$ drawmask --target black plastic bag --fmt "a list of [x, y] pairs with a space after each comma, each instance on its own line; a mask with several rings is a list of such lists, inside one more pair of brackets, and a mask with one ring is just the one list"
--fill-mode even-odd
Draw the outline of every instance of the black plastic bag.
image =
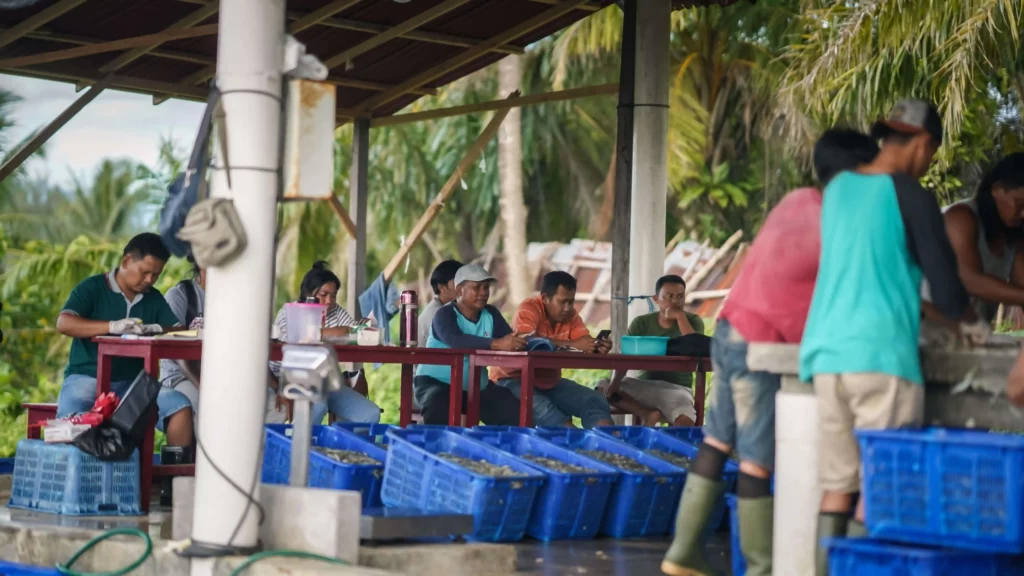
[[72, 444], [84, 452], [105, 461], [122, 461], [129, 458], [134, 450], [144, 442], [147, 427], [151, 425], [151, 418], [156, 409], [157, 397], [161, 388], [160, 382], [142, 370], [131, 385], [108, 421], [87, 431], [75, 438]]
[[670, 339], [667, 345], [667, 349], [666, 354], [670, 356], [710, 357], [711, 353], [711, 338], [701, 334], [689, 334]]

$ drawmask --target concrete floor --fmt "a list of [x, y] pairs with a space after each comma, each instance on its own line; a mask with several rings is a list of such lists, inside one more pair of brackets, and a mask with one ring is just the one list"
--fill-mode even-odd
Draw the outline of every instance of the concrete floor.
[[[548, 576], [575, 575], [602, 576], [623, 576], [637, 574], [660, 574], [659, 566], [669, 543], [669, 539], [635, 540], [596, 539], [591, 541], [546, 543], [527, 541], [513, 545], [493, 547], [490, 551], [482, 550], [471, 551], [473, 547], [486, 546], [460, 543], [428, 546], [405, 546], [393, 544], [363, 548], [371, 554], [391, 556], [387, 562], [373, 562], [380, 568], [393, 567], [397, 573], [437, 573], [436, 569], [419, 570], [394, 557], [401, 556], [404, 549], [417, 558], [413, 564], [426, 569], [425, 552], [431, 556], [449, 556], [447, 564], [454, 559], [455, 565], [468, 570], [445, 570], [446, 576], [457, 576], [462, 573], [483, 576], [541, 575]], [[169, 509], [159, 507], [145, 517], [82, 517], [60, 516], [0, 507], [0, 531], [14, 531], [35, 533], [51, 532], [56, 539], [88, 538], [116, 527], [139, 527], [156, 540], [169, 541], [171, 537], [172, 517]], [[722, 574], [729, 575], [729, 534], [720, 532], [711, 536], [707, 552], [708, 559]], [[485, 559], [489, 555], [496, 560], [498, 548], [510, 551], [514, 558], [514, 569], [501, 562], [488, 564]], [[0, 476], [0, 503], [9, 499], [9, 477]], [[480, 556], [482, 551], [485, 562], [469, 570], [469, 557]], [[26, 559], [11, 559], [22, 562]]]

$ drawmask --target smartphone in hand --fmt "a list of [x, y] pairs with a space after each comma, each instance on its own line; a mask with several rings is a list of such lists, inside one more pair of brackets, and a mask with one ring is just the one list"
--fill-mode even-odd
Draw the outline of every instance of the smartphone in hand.
[[610, 338], [611, 332], [610, 330], [603, 330], [598, 333], [597, 340], [606, 340]]

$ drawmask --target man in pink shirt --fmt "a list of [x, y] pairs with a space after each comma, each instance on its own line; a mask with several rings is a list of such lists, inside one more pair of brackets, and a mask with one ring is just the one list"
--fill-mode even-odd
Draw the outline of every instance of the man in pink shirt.
[[[716, 325], [712, 345], [712, 358], [715, 380], [705, 426], [705, 438], [691, 467], [677, 515], [675, 538], [663, 562], [661, 571], [671, 576], [709, 576], [715, 573], [704, 559], [700, 548], [706, 525], [724, 488], [721, 478], [726, 461], [735, 446], [741, 462], [737, 485], [740, 543], [749, 576], [767, 576], [771, 574], [773, 511], [771, 476], [774, 463], [775, 394], [781, 388], [779, 375], [748, 370], [746, 360], [749, 342], [800, 343], [811, 300], [819, 263], [822, 195], [816, 188], [802, 188], [789, 193], [770, 213], [751, 248], [742, 271], [730, 293]], [[822, 188], [838, 173], [872, 161], [879, 148], [872, 138], [851, 130], [829, 130], [815, 143], [814, 168]]]

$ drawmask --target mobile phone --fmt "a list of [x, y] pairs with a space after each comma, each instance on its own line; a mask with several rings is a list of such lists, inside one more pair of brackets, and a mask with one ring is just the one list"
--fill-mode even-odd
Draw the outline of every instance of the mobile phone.
[[612, 331], [608, 330], [603, 330], [598, 333], [597, 340], [607, 340], [610, 336]]

